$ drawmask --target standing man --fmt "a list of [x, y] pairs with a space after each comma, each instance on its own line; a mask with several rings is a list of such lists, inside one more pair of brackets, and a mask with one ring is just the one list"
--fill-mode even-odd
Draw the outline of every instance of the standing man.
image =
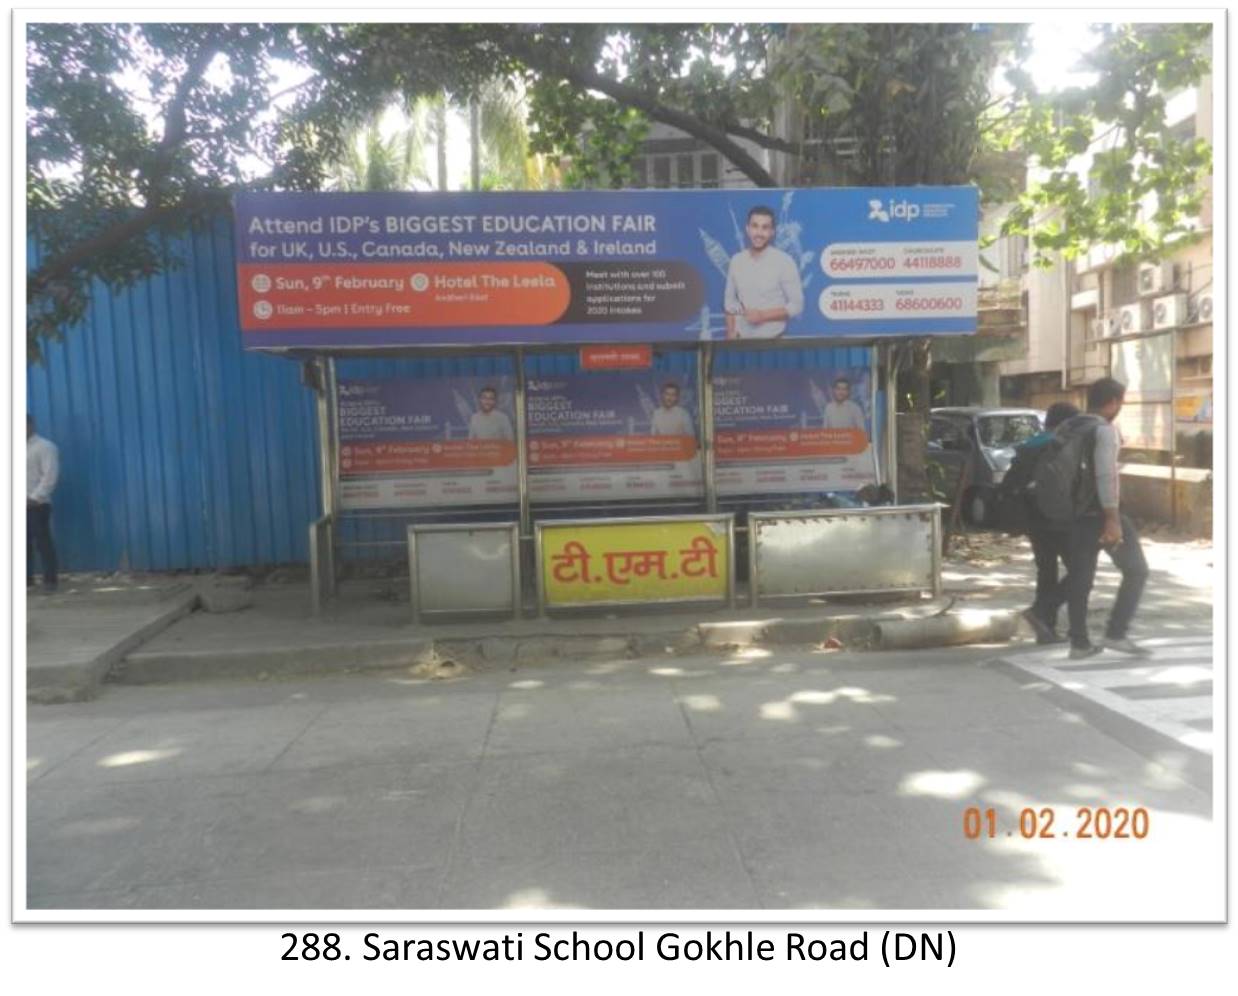
[[803, 291], [797, 266], [790, 256], [772, 245], [775, 233], [775, 214], [768, 206], [756, 206], [749, 211], [745, 230], [749, 247], [731, 258], [728, 270], [724, 300], [727, 339], [770, 339], [782, 335], [788, 321], [803, 311]]
[[690, 415], [679, 403], [680, 391], [678, 384], [668, 381], [662, 387], [660, 396], [661, 404], [651, 417], [650, 434], [654, 436], [688, 436], [695, 437], [695, 431]]
[[497, 409], [498, 393], [494, 387], [486, 386], [478, 394], [478, 410], [470, 416], [468, 437], [472, 439], [513, 441], [515, 437], [511, 421], [507, 414]]
[[34, 585], [34, 564], [33, 547], [37, 549], [43, 568], [43, 592], [54, 593], [58, 585], [58, 565], [50, 528], [52, 508], [51, 499], [59, 477], [59, 461], [57, 447], [48, 440], [36, 434], [34, 418], [27, 416], [27, 586]]
[[[1123, 406], [1125, 386], [1112, 378], [1103, 378], [1090, 385], [1087, 397], [1088, 413], [1068, 420], [1058, 430], [1059, 435], [1075, 431], [1092, 432], [1092, 442], [1081, 468], [1080, 497], [1070, 529], [1069, 608], [1071, 659], [1087, 658], [1106, 648], [1137, 657], [1149, 657], [1151, 652], [1129, 640], [1128, 632], [1149, 572], [1134, 525], [1128, 517], [1120, 513], [1118, 457], [1121, 443], [1114, 421]], [[1104, 549], [1122, 576], [1101, 647], [1091, 644], [1087, 622], [1088, 605], [1100, 550]]]
[[824, 413], [823, 426], [827, 429], [859, 429], [862, 433], [866, 431], [863, 411], [857, 402], [850, 399], [851, 387], [849, 380], [844, 376], [838, 376], [834, 381], [832, 387], [833, 399], [826, 404]]

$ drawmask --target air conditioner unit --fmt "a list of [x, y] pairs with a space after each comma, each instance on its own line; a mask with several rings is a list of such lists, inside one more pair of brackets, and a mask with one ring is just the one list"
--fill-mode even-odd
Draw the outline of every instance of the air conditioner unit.
[[1143, 263], [1139, 265], [1137, 280], [1139, 296], [1162, 295], [1176, 286], [1175, 271], [1174, 264], [1167, 262]]
[[1211, 293], [1198, 293], [1194, 299], [1193, 320], [1200, 323], [1212, 322], [1213, 300]]
[[1187, 307], [1188, 300], [1186, 294], [1174, 294], [1158, 298], [1153, 302], [1153, 329], [1175, 328], [1186, 323], [1188, 314]]
[[1109, 337], [1116, 334], [1117, 326], [1117, 319], [1115, 315], [1108, 314], [1092, 320], [1090, 324], [1092, 339], [1099, 339]]
[[1117, 328], [1115, 334], [1120, 335], [1127, 335], [1147, 331], [1144, 309], [1142, 303], [1135, 303], [1119, 308], [1117, 314]]

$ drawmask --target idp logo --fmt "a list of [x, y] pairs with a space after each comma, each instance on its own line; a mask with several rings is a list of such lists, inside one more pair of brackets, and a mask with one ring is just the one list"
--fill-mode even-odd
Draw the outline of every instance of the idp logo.
[[920, 205], [906, 200], [890, 200], [888, 204], [873, 198], [869, 203], [869, 211], [868, 220], [887, 223], [892, 220], [913, 221], [921, 215], [922, 210]]

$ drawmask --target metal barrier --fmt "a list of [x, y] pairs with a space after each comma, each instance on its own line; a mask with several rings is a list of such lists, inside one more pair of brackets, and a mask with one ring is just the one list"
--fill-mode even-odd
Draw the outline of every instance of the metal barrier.
[[414, 623], [430, 616], [450, 616], [503, 613], [518, 617], [522, 610], [519, 523], [513, 522], [490, 523], [410, 525], [407, 529], [411, 605]]
[[930, 590], [935, 596], [941, 593], [941, 510], [936, 504], [842, 509], [802, 513], [752, 512], [748, 518], [748, 545], [750, 604], [756, 606], [762, 598], [774, 598]]
[[309, 528], [309, 544], [312, 611], [315, 616], [321, 615], [324, 599], [335, 594], [336, 586], [334, 538], [335, 526], [334, 516], [327, 514], [313, 522]]
[[550, 520], [536, 523], [536, 576], [539, 613], [560, 608], [595, 608], [658, 604], [735, 604], [735, 528], [732, 514]]

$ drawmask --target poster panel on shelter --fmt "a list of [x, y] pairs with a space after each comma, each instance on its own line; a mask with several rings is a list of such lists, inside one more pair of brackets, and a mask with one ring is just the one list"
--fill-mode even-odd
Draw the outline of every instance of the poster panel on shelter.
[[338, 384], [339, 460], [339, 494], [342, 507], [348, 509], [501, 504], [514, 502], [518, 499], [513, 377], [505, 376], [440, 379], [341, 380]]
[[1111, 345], [1111, 358], [1112, 376], [1126, 386], [1126, 403], [1157, 402], [1168, 402], [1172, 397], [1173, 333], [1123, 340]]
[[731, 570], [728, 522], [717, 519], [662, 521], [653, 519], [646, 522], [547, 524], [540, 528], [542, 588], [548, 607], [604, 603], [724, 600], [728, 596]]
[[690, 374], [669, 374], [646, 370], [612, 370], [531, 378], [526, 382], [526, 421], [528, 440], [529, 489], [532, 500], [545, 502], [688, 497], [700, 496], [704, 487], [699, 449], [696, 379]]
[[857, 490], [878, 480], [872, 444], [871, 368], [862, 366], [832, 369], [756, 370], [722, 374], [714, 376], [715, 478], [719, 495], [747, 495]]
[[642, 343], [971, 333], [976, 330], [978, 209], [976, 190], [970, 187], [494, 193], [245, 193], [234, 198], [239, 317], [247, 348], [334, 348], [424, 345]]
[[1115, 421], [1117, 425], [1123, 448], [1162, 450], [1168, 451], [1173, 448], [1173, 407], [1167, 402], [1146, 402], [1124, 403]]

